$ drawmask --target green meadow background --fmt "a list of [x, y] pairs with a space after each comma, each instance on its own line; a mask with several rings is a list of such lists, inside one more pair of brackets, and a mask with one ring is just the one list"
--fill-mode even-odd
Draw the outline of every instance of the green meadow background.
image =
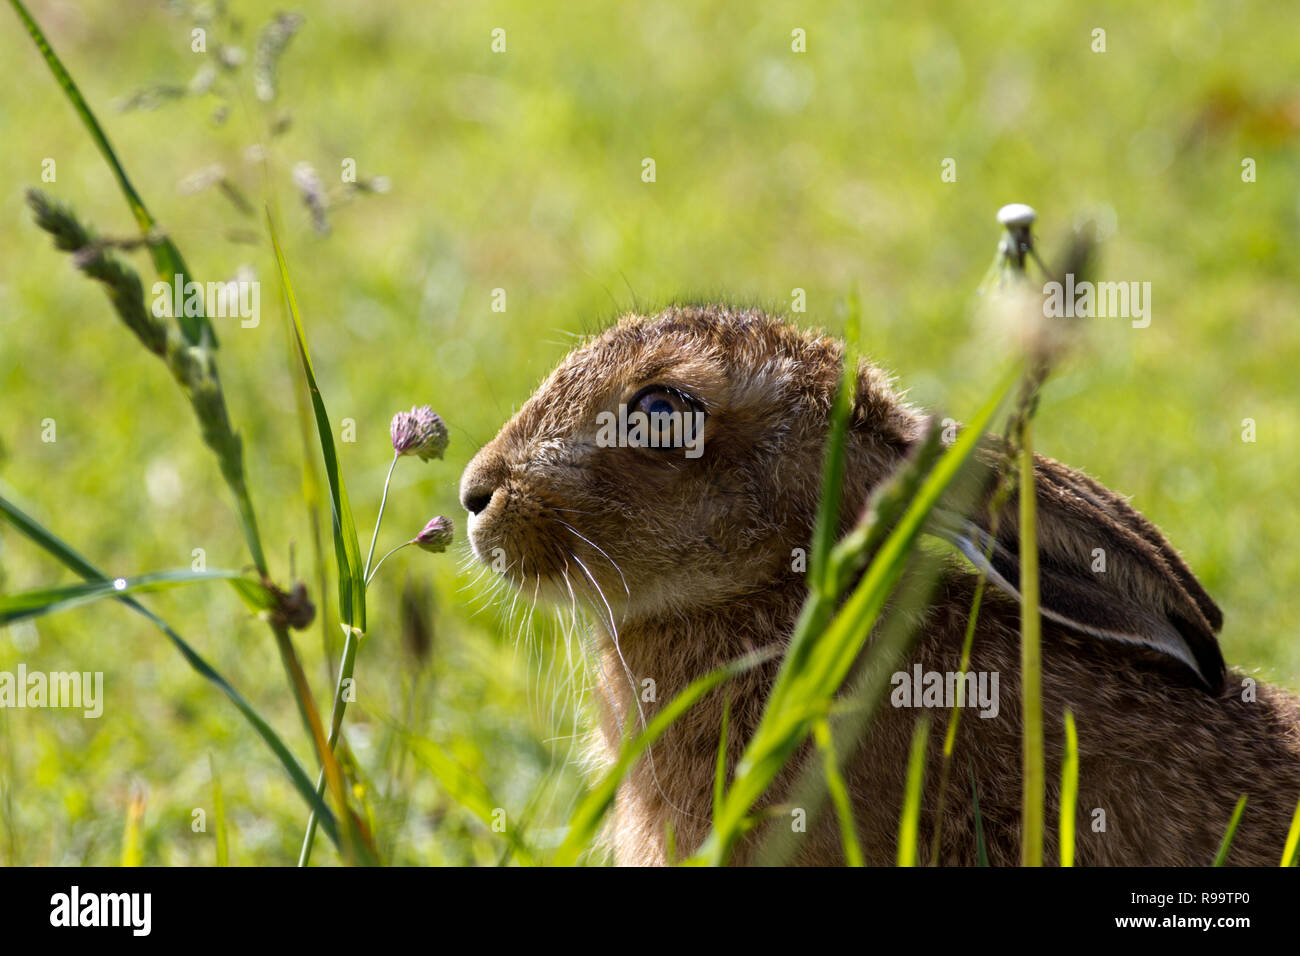
[[[224, 80], [235, 94], [220, 125], [213, 94], [123, 113], [114, 106], [141, 88], [188, 83], [206, 58], [191, 51], [191, 16], [180, 3], [32, 1], [31, 9], [99, 116], [136, 186], [202, 281], [228, 279], [247, 266], [262, 280], [260, 325], [218, 320], [219, 364], [275, 577], [288, 582], [292, 560], [326, 611], [315, 578], [292, 359], [260, 208], [275, 202], [325, 401], [336, 428], [352, 419], [356, 439], [339, 447], [364, 549], [391, 454], [386, 426], [393, 411], [428, 402], [447, 419], [452, 438], [446, 461], [398, 465], [380, 553], [443, 513], [455, 517], [462, 541], [446, 556], [404, 550], [377, 577], [345, 735], [358, 768], [358, 793], [389, 863], [495, 863], [506, 844], [456, 802], [395, 729], [433, 742], [491, 790], [494, 800], [543, 847], [554, 843], [579, 793], [588, 685], [579, 646], [542, 610], [530, 627], [467, 568], [456, 488], [461, 469], [580, 335], [631, 309], [711, 297], [789, 310], [794, 288], [807, 292], [805, 323], [839, 330], [846, 294], [859, 290], [864, 350], [897, 373], [914, 401], [959, 419], [972, 413], [1015, 343], [979, 319], [973, 296], [999, 239], [993, 212], [1011, 200], [1035, 205], [1044, 255], [1060, 251], [1076, 216], [1095, 216], [1106, 232], [1098, 278], [1152, 283], [1151, 327], [1104, 318], [1047, 390], [1035, 436], [1038, 447], [1123, 491], [1167, 532], [1225, 610], [1225, 657], [1259, 677], [1300, 689], [1300, 403], [1300, 244], [1300, 40], [1291, 3], [868, 3], [318, 2], [299, 8], [306, 20], [280, 63], [278, 99], [269, 106], [254, 97], [247, 67]], [[189, 566], [198, 547], [214, 569], [249, 563], [227, 492], [173, 381], [123, 330], [104, 298], [30, 222], [22, 190], [40, 185], [112, 237], [135, 231], [109, 173], [12, 11], [0, 12], [0, 489], [113, 575]], [[211, 765], [221, 780], [234, 864], [294, 862], [306, 814], [278, 764], [232, 707], [142, 618], [115, 604], [97, 604], [0, 631], [0, 669], [103, 671], [106, 701], [99, 721], [62, 711], [0, 710], [0, 863], [117, 864], [133, 798], [144, 802], [138, 845], [145, 864], [209, 864], [215, 860]], [[221, 584], [144, 597], [262, 710], [310, 767], [313, 760], [266, 628]], [[317, 236], [289, 174], [302, 161], [336, 184], [345, 157], [392, 188], [330, 211], [331, 235]], [[0, 527], [0, 592], [71, 582], [71, 574], [6, 527]], [[338, 630], [328, 617], [295, 637], [322, 707], [331, 696], [324, 646]], [[258, 210], [250, 218], [214, 189], [186, 193], [183, 180], [218, 162]], [[242, 32], [208, 36], [251, 50], [270, 9], [233, 1]], [[427, 614], [432, 643], [421, 650], [400, 610], [402, 590]], [[270, 175], [246, 151], [260, 142], [270, 151]], [[491, 52], [492, 29], [506, 30], [506, 53]], [[793, 29], [806, 30], [807, 53], [791, 52]], [[313, 862], [339, 861], [321, 836]], [[44, 159], [56, 160], [57, 181], [41, 183]], [[208, 811], [207, 832], [191, 828], [195, 808]], [[641, 181], [645, 157], [656, 161], [656, 182]], [[493, 289], [505, 289], [506, 311], [492, 311]]]

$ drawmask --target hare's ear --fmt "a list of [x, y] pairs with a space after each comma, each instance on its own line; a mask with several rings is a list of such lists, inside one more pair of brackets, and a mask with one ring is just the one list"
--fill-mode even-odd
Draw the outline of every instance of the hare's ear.
[[[1222, 625], [1221, 611], [1156, 527], [1118, 495], [1084, 475], [1048, 458], [1036, 456], [1035, 478], [1038, 530], [1040, 603], [1042, 616], [1082, 633], [1149, 648], [1175, 658], [1190, 668], [1210, 692], [1218, 693], [1225, 681], [1225, 666], [1215, 633]], [[964, 510], [971, 518], [946, 508], [935, 513], [932, 530], [958, 547], [997, 586], [1020, 601], [1020, 573], [1017, 493], [1013, 493], [992, 522], [987, 505]]]

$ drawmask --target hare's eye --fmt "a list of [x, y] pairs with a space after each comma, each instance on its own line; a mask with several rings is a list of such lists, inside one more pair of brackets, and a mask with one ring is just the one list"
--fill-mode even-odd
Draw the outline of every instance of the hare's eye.
[[674, 400], [676, 397], [666, 392], [655, 392], [643, 398], [639, 406], [641, 410], [652, 416], [666, 415], [675, 411], [680, 412], [684, 410], [680, 407], [683, 403]]
[[629, 414], [639, 413], [650, 446], [660, 448], [679, 448], [690, 443], [698, 430], [700, 414], [694, 402], [678, 390], [662, 386], [650, 386], [640, 391], [629, 404]]
[[674, 414], [687, 415], [694, 411], [694, 406], [685, 396], [675, 390], [662, 387], [653, 386], [640, 391], [631, 403], [631, 410], [645, 414], [653, 422], [667, 423], [668, 418]]

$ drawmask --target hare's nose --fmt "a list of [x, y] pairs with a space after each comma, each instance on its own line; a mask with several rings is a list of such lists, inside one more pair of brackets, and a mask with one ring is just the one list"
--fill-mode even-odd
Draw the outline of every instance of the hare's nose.
[[461, 502], [464, 508], [472, 514], [476, 515], [486, 509], [490, 503], [495, 487], [484, 485], [461, 488]]
[[473, 515], [478, 515], [489, 507], [493, 496], [497, 489], [503, 485], [507, 477], [505, 462], [491, 444], [480, 451], [466, 468], [461, 480], [460, 489], [460, 501], [464, 508]]

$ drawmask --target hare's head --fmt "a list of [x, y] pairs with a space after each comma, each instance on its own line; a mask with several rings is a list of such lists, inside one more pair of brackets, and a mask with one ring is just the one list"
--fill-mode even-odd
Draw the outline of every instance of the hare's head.
[[[462, 476], [461, 491], [475, 554], [526, 590], [569, 601], [573, 593], [596, 588], [630, 616], [721, 603], [765, 587], [790, 571], [794, 549], [807, 547], [816, 510], [828, 415], [841, 373], [842, 347], [756, 312], [709, 308], [674, 308], [653, 317], [628, 316], [569, 355], [498, 435], [477, 454]], [[881, 371], [863, 367], [853, 428], [853, 483], [859, 497], [897, 462], [919, 431], [919, 417], [897, 399]]]
[[[630, 316], [571, 353], [466, 469], [460, 486], [474, 552], [483, 561], [538, 598], [600, 600], [612, 618], [666, 617], [727, 604], [786, 585], [802, 588], [798, 550], [809, 544], [816, 512], [829, 415], [841, 376], [843, 349], [838, 343], [752, 311], [707, 308], [673, 308], [653, 317]], [[1074, 631], [1141, 647], [1181, 661], [1212, 691], [1221, 688], [1225, 668], [1215, 635], [1222, 623], [1221, 612], [1168, 541], [1123, 498], [1079, 472], [1041, 457], [1036, 470], [1042, 615]], [[926, 418], [900, 400], [879, 368], [861, 365], [846, 447], [842, 513], [849, 520], [859, 514], [870, 490], [886, 478], [923, 434]], [[954, 515], [937, 508], [930, 531], [952, 542], [1006, 592], [1019, 599], [1019, 558], [1015, 500], [996, 516], [980, 508]], [[1104, 574], [1097, 571], [1097, 554], [1108, 556]]]

